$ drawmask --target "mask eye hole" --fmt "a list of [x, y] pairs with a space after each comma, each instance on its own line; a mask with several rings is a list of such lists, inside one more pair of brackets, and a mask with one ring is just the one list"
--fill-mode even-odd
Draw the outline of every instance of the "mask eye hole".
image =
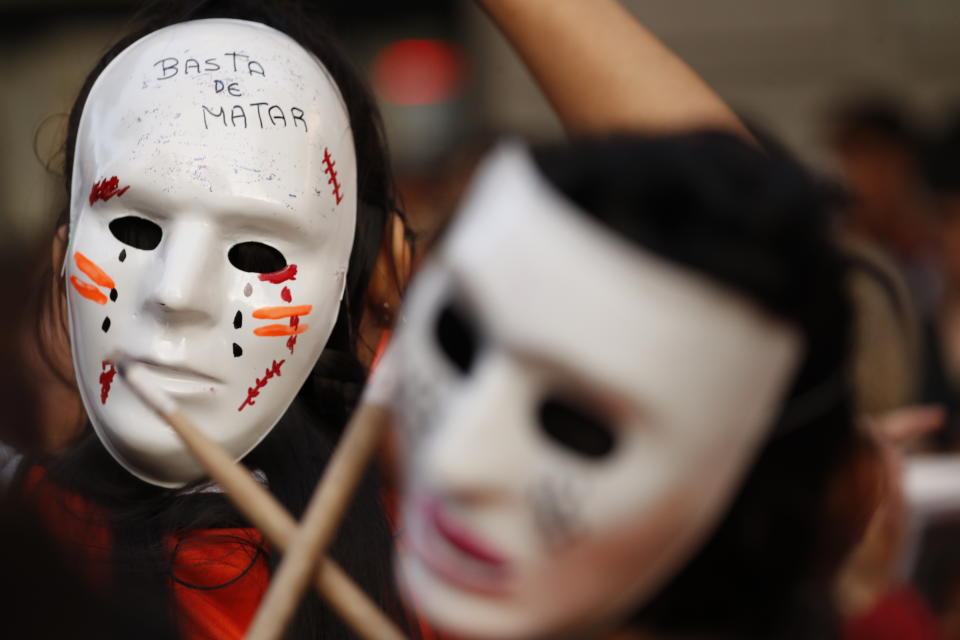
[[154, 222], [135, 216], [125, 216], [112, 220], [109, 224], [109, 229], [116, 239], [129, 246], [143, 250], [153, 250], [158, 246], [162, 238], [162, 228]]
[[604, 458], [612, 453], [616, 445], [615, 433], [608, 421], [596, 413], [581, 405], [572, 403], [567, 400], [555, 397], [549, 397], [542, 402], [538, 411], [538, 419], [543, 432], [552, 440], [566, 449], [583, 457], [596, 460]]
[[287, 261], [281, 252], [271, 246], [258, 242], [252, 241], [237, 244], [231, 247], [228, 253], [228, 259], [233, 266], [241, 271], [253, 273], [272, 273], [281, 270], [287, 266]]
[[436, 336], [440, 349], [454, 366], [462, 373], [466, 373], [472, 368], [476, 354], [478, 341], [476, 331], [461, 309], [448, 303], [443, 306], [437, 318], [435, 328]]

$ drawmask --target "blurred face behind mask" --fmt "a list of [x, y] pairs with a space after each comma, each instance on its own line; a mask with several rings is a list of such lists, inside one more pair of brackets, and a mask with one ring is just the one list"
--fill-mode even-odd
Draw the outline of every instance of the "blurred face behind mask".
[[260, 24], [224, 18], [182, 23], [156, 31], [130, 46], [108, 65], [92, 88], [80, 121], [72, 185], [70, 238], [65, 270], [74, 365], [84, 405], [98, 436], [117, 461], [139, 478], [161, 486], [180, 486], [204, 475], [174, 433], [116, 377], [112, 354], [122, 351], [145, 366], [151, 383], [173, 397], [206, 434], [238, 459], [254, 448], [278, 421], [309, 374], [334, 325], [343, 293], [356, 220], [356, 169], [351, 127], [340, 93], [320, 61], [287, 36]]
[[507, 146], [485, 164], [443, 245], [420, 273], [407, 299], [405, 326], [398, 333], [387, 364], [400, 385], [392, 398], [405, 454], [404, 523], [411, 549], [398, 557], [408, 598], [439, 628], [470, 639], [556, 637], [610, 625], [636, 607], [691, 555], [719, 518], [768, 429], [799, 358], [799, 339], [792, 329], [766, 315], [737, 294], [670, 263], [601, 228], [546, 184], [524, 150]]

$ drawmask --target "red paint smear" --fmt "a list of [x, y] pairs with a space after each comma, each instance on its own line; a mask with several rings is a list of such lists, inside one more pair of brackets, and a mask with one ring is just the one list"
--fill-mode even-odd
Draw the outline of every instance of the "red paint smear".
[[278, 362], [274, 360], [271, 367], [265, 370], [264, 378], [256, 379], [255, 386], [248, 388], [248, 396], [238, 409], [238, 412], [243, 410], [247, 406], [253, 406], [255, 403], [255, 398], [259, 396], [261, 389], [266, 386], [267, 382], [275, 376], [279, 377], [281, 374], [281, 368], [285, 361], [284, 359]]
[[[286, 345], [289, 350], [293, 355], [297, 340], [297, 335], [295, 334], [290, 336], [287, 341]], [[290, 318], [290, 327], [296, 327], [299, 325], [300, 319], [297, 315]]]
[[343, 198], [337, 172], [335, 168], [336, 163], [332, 158], [328, 149], [325, 148], [325, 151], [323, 160], [325, 167], [324, 172], [329, 176], [328, 183], [333, 186], [333, 192], [335, 196], [337, 204], [340, 204]]
[[[297, 335], [295, 334], [289, 337], [286, 343], [286, 345], [291, 354], [294, 354], [295, 348], [297, 341]], [[288, 287], [284, 287], [281, 293], [283, 300], [289, 303], [292, 302], [292, 296]], [[290, 318], [290, 326], [295, 328], [299, 323], [299, 316], [294, 316]]]
[[279, 271], [267, 274], [259, 274], [259, 280], [269, 282], [275, 284], [280, 284], [286, 281], [296, 279], [297, 269], [297, 265], [292, 264]]
[[89, 202], [91, 206], [98, 200], [106, 201], [115, 196], [120, 197], [129, 189], [129, 185], [119, 189], [119, 181], [116, 175], [108, 179], [104, 179], [94, 184], [89, 196]]
[[108, 361], [102, 361], [102, 368], [103, 370], [99, 377], [99, 381], [101, 385], [101, 394], [100, 396], [102, 404], [106, 404], [116, 372], [114, 365]]

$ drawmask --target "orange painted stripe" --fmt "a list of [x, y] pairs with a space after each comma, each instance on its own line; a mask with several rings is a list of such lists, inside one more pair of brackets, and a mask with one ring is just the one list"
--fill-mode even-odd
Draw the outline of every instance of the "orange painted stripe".
[[276, 324], [257, 328], [253, 332], [256, 336], [265, 337], [285, 336], [298, 335], [304, 333], [310, 326], [306, 324], [300, 324], [295, 326], [280, 325]]
[[95, 283], [100, 286], [109, 289], [115, 288], [115, 282], [98, 266], [79, 252], [76, 252], [74, 256], [77, 267]]
[[252, 314], [253, 317], [259, 319], [278, 319], [290, 317], [308, 315], [312, 310], [312, 305], [302, 305], [298, 306], [288, 306], [266, 307], [255, 310]]
[[80, 295], [98, 304], [103, 305], [107, 304], [107, 296], [94, 286], [81, 281], [75, 276], [71, 276], [70, 281], [71, 283]]

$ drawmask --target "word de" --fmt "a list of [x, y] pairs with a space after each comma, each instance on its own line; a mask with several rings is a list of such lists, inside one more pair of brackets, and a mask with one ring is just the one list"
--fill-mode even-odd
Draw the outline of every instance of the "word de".
[[215, 93], [221, 93], [226, 90], [228, 94], [235, 97], [239, 97], [242, 95], [237, 82], [232, 82], [228, 84], [225, 83], [221, 80], [215, 78], [214, 85]]
[[169, 57], [159, 60], [152, 65], [155, 67], [159, 66], [161, 74], [156, 80], [166, 80], [174, 77], [181, 73], [186, 76], [192, 73], [196, 74], [219, 71], [225, 66], [235, 72], [241, 72], [245, 69], [249, 76], [258, 75], [266, 77], [265, 71], [262, 65], [257, 61], [244, 54], [236, 52], [227, 52], [222, 55], [230, 59], [229, 63], [225, 60], [223, 65], [220, 64], [218, 57], [205, 58], [202, 68], [200, 60], [193, 58], [187, 58], [182, 61], [176, 57]]
[[[276, 128], [288, 126], [288, 119], [286, 113], [280, 105], [271, 105], [266, 102], [258, 102], [247, 105], [234, 104], [229, 110], [222, 106], [214, 108], [202, 105], [202, 112], [205, 129], [209, 129], [212, 123], [215, 127], [219, 122], [223, 127], [248, 128], [248, 125], [255, 128], [259, 123], [259, 128], [263, 129], [269, 126]], [[305, 112], [297, 107], [289, 107], [289, 126], [296, 128], [298, 121], [303, 127], [305, 132], [309, 129], [304, 119]], [[255, 107], [256, 119], [254, 119], [252, 111]], [[250, 116], [248, 120], [248, 112], [250, 112]]]

